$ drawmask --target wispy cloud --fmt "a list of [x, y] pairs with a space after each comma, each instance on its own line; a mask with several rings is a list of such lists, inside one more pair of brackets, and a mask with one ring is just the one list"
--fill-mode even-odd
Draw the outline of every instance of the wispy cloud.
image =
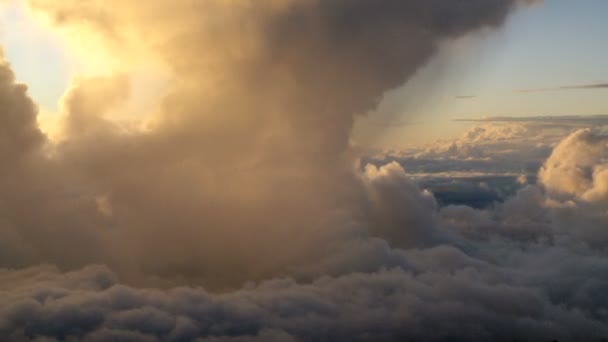
[[570, 85], [553, 87], [537, 88], [529, 88], [517, 89], [516, 92], [523, 93], [549, 92], [555, 91], [574, 90], [597, 89], [608, 89], [608, 83], [589, 83], [591, 84]]
[[477, 97], [476, 95], [457, 95], [453, 97], [455, 98], [453, 99], [461, 100], [465, 100], [478, 98]]
[[585, 116], [571, 115], [566, 116], [539, 116], [517, 117], [506, 116], [479, 118], [466, 118], [453, 120], [460, 122], [496, 123], [501, 124], [522, 124], [528, 126], [534, 126], [539, 127], [565, 129], [595, 127], [604, 127], [608, 126], [608, 115], [589, 115]]
[[392, 128], [410, 126], [414, 125], [418, 125], [421, 123], [417, 121], [403, 120], [368, 120], [367, 123], [368, 124], [372, 126], [381, 127]]
[[608, 124], [608, 115], [590, 115], [586, 116], [578, 115], [569, 115], [565, 116], [528, 116], [524, 117], [506, 116], [502, 116], [478, 118], [462, 118], [456, 119], [453, 121], [462, 122], [549, 122], [572, 123], [599, 123]]

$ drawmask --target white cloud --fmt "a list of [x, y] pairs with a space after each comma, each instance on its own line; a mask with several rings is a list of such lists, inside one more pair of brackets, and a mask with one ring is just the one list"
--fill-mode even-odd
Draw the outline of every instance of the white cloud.
[[590, 129], [583, 129], [572, 134], [557, 146], [541, 170], [539, 179], [547, 190], [558, 195], [569, 195], [579, 199], [583, 199], [591, 202], [608, 199], [607, 175], [606, 170], [608, 166], [608, 136], [597, 134]]

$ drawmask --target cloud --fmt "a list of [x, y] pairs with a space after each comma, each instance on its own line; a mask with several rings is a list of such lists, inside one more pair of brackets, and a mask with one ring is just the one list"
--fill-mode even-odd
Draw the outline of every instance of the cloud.
[[[18, 281], [22, 286], [4, 293], [4, 305], [0, 313], [0, 331], [16, 333], [11, 337], [101, 340], [118, 337], [128, 340], [223, 340], [287, 341], [296, 340], [397, 340], [408, 339], [439, 341], [451, 336], [468, 341], [481, 341], [489, 339], [509, 341], [515, 338], [529, 338], [539, 340], [562, 338], [567, 340], [592, 339], [605, 336], [607, 327], [597, 320], [553, 302], [532, 286], [495, 282], [507, 275], [490, 264], [473, 260], [450, 247], [421, 251], [410, 255], [426, 272], [399, 269], [385, 270], [369, 274], [352, 274], [334, 278], [326, 277], [307, 284], [299, 284], [290, 279], [270, 280], [223, 295], [211, 294], [199, 288], [180, 287], [167, 291], [133, 288], [112, 282], [112, 273], [103, 267], [93, 267], [69, 273], [46, 268], [46, 279], [31, 276], [42, 270], [6, 272], [1, 276], [13, 283]], [[542, 264], [544, 258], [559, 256], [559, 250], [550, 255], [537, 255], [537, 264]], [[591, 287], [578, 293], [580, 299], [594, 291]], [[601, 278], [585, 279], [587, 285]], [[551, 271], [540, 273], [540, 278], [549, 275]]]
[[458, 100], [466, 100], [478, 98], [477, 97], [476, 95], [458, 95], [453, 97]]
[[[541, 164], [562, 137], [522, 123], [476, 126], [460, 139], [397, 155], [417, 162], [412, 170], [397, 163], [359, 163], [348, 141], [354, 117], [373, 108], [383, 93], [405, 82], [432, 57], [441, 42], [482, 28], [499, 26], [518, 2], [505, 0], [429, 1], [325, 1], [203, 2], [153, 0], [142, 7], [139, 1], [94, 2], [30, 0], [33, 11], [49, 16], [58, 29], [76, 30], [111, 56], [124, 60], [125, 72], [77, 78], [62, 100], [61, 140], [49, 142], [36, 126], [36, 110], [24, 87], [16, 83], [7, 62], [0, 66], [0, 120], [8, 129], [0, 133], [0, 214], [0, 336], [10, 340], [186, 340], [267, 341], [330, 340], [511, 341], [515, 339], [548, 340], [587, 340], [608, 337], [605, 294], [607, 274], [604, 203], [586, 192], [566, 192], [568, 199], [555, 195], [550, 180], [523, 186], [514, 197], [481, 211], [465, 206], [440, 206], [435, 197], [407, 174], [459, 168], [469, 172], [473, 162], [486, 172], [509, 172], [527, 162]], [[170, 71], [168, 93], [140, 127], [124, 127], [110, 115], [129, 101], [129, 67], [154, 60]], [[601, 164], [591, 158], [582, 161], [591, 169]], [[598, 139], [588, 138], [590, 146], [599, 150]], [[567, 146], [552, 153], [574, 154]], [[583, 162], [568, 158], [571, 169]], [[592, 187], [602, 194], [602, 181]]]
[[[27, 2], [34, 14], [49, 19], [52, 26], [79, 45], [85, 39], [95, 59], [107, 59], [107, 69], [76, 79], [62, 100], [61, 140], [47, 144], [35, 170], [45, 170], [46, 177], [23, 178], [23, 186], [32, 189], [18, 203], [10, 200], [5, 209], [15, 213], [8, 221], [24, 249], [5, 261], [7, 267], [45, 262], [72, 269], [95, 263], [107, 264], [130, 283], [162, 285], [197, 283], [213, 288], [232, 288], [250, 280], [259, 280], [315, 268], [309, 264], [362, 234], [359, 227], [373, 225], [390, 201], [367, 197], [373, 193], [351, 166], [356, 162], [349, 141], [354, 117], [373, 109], [384, 92], [401, 85], [434, 55], [441, 42], [484, 28], [498, 27], [519, 2], [510, 0], [471, 0], [451, 6], [441, 1], [266, 1], [262, 3], [214, 1], [197, 4], [190, 1], [152, 1], [143, 9], [139, 1], [96, 2], [31, 0]], [[168, 90], [157, 110], [147, 115], [142, 127], [124, 127], [110, 115], [130, 100], [129, 70], [142, 63], [151, 63], [168, 72]], [[383, 190], [377, 196], [410, 196]], [[417, 219], [397, 215], [394, 224]], [[76, 246], [66, 253], [66, 244]]]
[[571, 85], [554, 87], [540, 88], [518, 89], [517, 92], [524, 93], [547, 92], [555, 91], [576, 90], [581, 90], [604, 89], [608, 89], [608, 83], [591, 83], [589, 84]]
[[608, 239], [604, 227], [606, 223], [605, 207], [608, 192], [605, 183], [606, 138], [604, 134], [591, 129], [582, 129], [574, 132], [564, 138], [553, 150], [551, 154], [539, 169], [537, 184], [531, 185], [527, 182], [521, 184], [522, 188], [513, 196], [489, 209], [482, 211], [460, 206], [445, 207], [440, 210], [442, 217], [447, 220], [448, 225], [467, 235], [472, 234], [476, 237], [492, 234], [507, 235], [511, 238], [537, 241], [550, 241], [557, 244], [583, 244], [592, 249], [603, 250]]
[[[72, 333], [75, 337], [106, 334], [157, 337], [161, 339], [187, 339], [212, 335], [217, 338], [238, 336], [263, 339], [266, 334], [274, 331], [282, 336], [303, 339], [378, 339], [393, 340], [405, 338], [424, 340], [439, 340], [446, 336], [458, 336], [463, 339], [476, 341], [494, 337], [503, 340], [520, 337], [541, 339], [563, 338], [567, 340], [595, 338], [605, 333], [605, 328], [599, 321], [552, 303], [534, 288], [520, 285], [493, 284], [503, 277], [522, 280], [504, 270], [495, 269], [492, 265], [474, 260], [451, 248], [443, 248], [411, 253], [410, 257], [427, 272], [394, 269], [371, 274], [355, 274], [334, 278], [325, 278], [310, 284], [298, 284], [289, 279], [267, 281], [226, 295], [212, 295], [200, 289], [180, 288], [167, 291], [135, 289], [119, 285], [98, 284], [88, 279], [108, 272], [102, 268], [85, 270], [65, 275], [59, 274], [51, 285], [36, 281], [30, 292], [14, 296], [15, 302], [4, 311], [5, 322], [17, 325], [26, 305], [31, 305], [30, 322], [26, 334], [64, 337]], [[540, 267], [550, 257], [568, 256], [563, 250], [550, 251], [536, 256], [534, 267]], [[557, 270], [568, 269], [569, 265], [556, 268], [550, 267], [529, 281], [543, 281]], [[572, 300], [581, 300], [594, 289], [582, 289]], [[50, 331], [45, 322], [64, 322], [65, 326], [55, 326]], [[576, 259], [584, 265], [592, 265], [592, 259]], [[584, 279], [587, 285], [601, 278]], [[65, 320], [67, 315], [79, 321]], [[352, 295], [359, 299], [352, 303]], [[522, 269], [520, 277], [528, 271]], [[388, 290], [378, 292], [379, 287]]]
[[109, 127], [112, 123], [104, 119], [110, 110], [125, 103], [129, 97], [130, 87], [128, 76], [119, 74], [111, 77], [76, 78], [73, 82], [70, 89], [68, 89], [62, 99], [62, 111], [66, 117], [63, 120], [63, 136], [67, 139], [72, 139], [76, 136], [92, 134], [104, 134], [101, 132], [113, 129]]
[[608, 137], [595, 133], [590, 129], [576, 131], [557, 146], [541, 170], [539, 176], [541, 181], [548, 191], [554, 192], [558, 195], [563, 194], [591, 201], [596, 201], [608, 198], [606, 183], [605, 170], [608, 166], [606, 162], [608, 155]]
[[604, 125], [608, 124], [608, 115], [589, 115], [585, 116], [572, 115], [568, 116], [534, 116], [512, 117], [507, 116], [493, 117], [487, 117], [479, 119], [457, 119], [456, 122], [474, 122], [515, 123], [538, 124], [573, 125], [586, 126], [596, 124]]
[[455, 139], [445, 139], [421, 146], [411, 146], [407, 148], [391, 151], [373, 151], [364, 157], [365, 162], [370, 162], [376, 165], [382, 165], [395, 160], [405, 167], [410, 175], [422, 180], [444, 178], [448, 182], [454, 179], [479, 179], [484, 176], [497, 178], [504, 177], [514, 178], [524, 175], [531, 179], [535, 177], [543, 163], [551, 154], [553, 150], [564, 138], [578, 130], [593, 127], [598, 131], [605, 131], [608, 124], [604, 115], [595, 116], [554, 116], [522, 117], [491, 117], [479, 119], [462, 119], [457, 121], [470, 122], [475, 124], [461, 136]]
[[14, 74], [5, 60], [3, 52], [0, 49], [0, 103], [2, 103], [2, 114], [0, 118], [0, 158], [4, 164], [9, 166], [28, 154], [34, 152], [44, 141], [44, 137], [38, 128], [36, 123], [37, 107], [27, 95], [27, 85], [16, 83]]
[[421, 190], [416, 183], [410, 181], [402, 167], [396, 161], [378, 168], [373, 165], [367, 165], [364, 175], [370, 200], [370, 207], [376, 220], [369, 227], [371, 232], [389, 241], [395, 246], [404, 247], [422, 247], [436, 244], [441, 238], [434, 221], [434, 213], [437, 207], [436, 200], [430, 192]]
[[414, 146], [408, 149], [376, 153], [364, 159], [379, 166], [391, 161], [397, 161], [405, 167], [409, 173], [424, 178], [439, 177], [443, 176], [449, 180], [455, 176], [459, 178], [478, 178], [483, 175], [499, 177], [503, 176], [516, 177], [524, 173], [534, 175], [544, 161], [550, 154], [553, 148], [564, 136], [577, 128], [568, 126], [550, 127], [542, 125], [529, 124], [525, 122], [487, 122], [473, 126], [457, 139], [449, 139], [441, 140], [422, 146]]

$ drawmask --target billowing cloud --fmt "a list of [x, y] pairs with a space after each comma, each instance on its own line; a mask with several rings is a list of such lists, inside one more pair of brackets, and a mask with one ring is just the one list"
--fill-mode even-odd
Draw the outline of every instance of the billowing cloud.
[[540, 173], [540, 180], [548, 190], [557, 194], [564, 194], [592, 202], [608, 199], [607, 173], [608, 165], [608, 137], [594, 132], [590, 129], [577, 131], [559, 144], [545, 164]]
[[[470, 1], [450, 5], [442, 1], [272, 1], [256, 2], [210, 1], [198, 4], [187, 1], [153, 1], [142, 7], [139, 1], [90, 2], [33, 0], [27, 2], [35, 13], [46, 17], [60, 30], [76, 32], [113, 66], [113, 58], [125, 61], [122, 69], [153, 60], [169, 70], [169, 90], [157, 112], [149, 114], [142, 128], [126, 128], [111, 119], [110, 113], [129, 100], [129, 82], [125, 74], [78, 78], [63, 99], [62, 139], [48, 148], [49, 158], [38, 161], [56, 170], [46, 177], [54, 188], [65, 182], [61, 198], [49, 191], [38, 201], [62, 207], [50, 211], [53, 217], [37, 216], [40, 223], [32, 224], [32, 236], [39, 225], [53, 226], [53, 243], [40, 246], [46, 239], [35, 239], [36, 258], [64, 266], [94, 262], [106, 264], [134, 282], [181, 282], [187, 279], [214, 287], [237, 286], [244, 281], [291, 273], [332, 249], [347, 236], [358, 236], [358, 227], [373, 225], [389, 201], [375, 197], [376, 209], [368, 209], [370, 191], [351, 166], [355, 163], [348, 141], [354, 117], [373, 109], [384, 92], [400, 85], [431, 58], [443, 40], [455, 38], [477, 29], [499, 26], [517, 2], [512, 0]], [[62, 248], [74, 239], [80, 243], [67, 263]], [[394, 224], [418, 220], [401, 217]], [[396, 196], [385, 190], [380, 195]]]
[[[318, 340], [345, 341], [359, 340], [388, 341], [408, 339], [430, 341], [442, 341], [449, 337], [469, 341], [511, 341], [515, 338], [550, 340], [556, 337], [568, 340], [593, 340], [608, 333], [606, 326], [582, 312], [552, 303], [550, 298], [535, 288], [520, 284], [507, 284], [499, 280], [506, 275], [489, 264], [472, 260], [450, 247], [411, 254], [428, 272], [398, 269], [385, 270], [369, 274], [351, 274], [336, 278], [323, 278], [308, 284], [299, 284], [290, 279], [277, 279], [251, 285], [227, 294], [215, 295], [198, 288], [181, 287], [166, 291], [126, 287], [115, 282], [115, 276], [104, 267], [90, 267], [79, 271], [63, 274], [49, 267], [0, 274], [3, 284], [16, 286], [2, 294], [4, 306], [0, 310], [0, 331], [13, 333], [12, 337], [54, 337], [61, 340], [82, 339], [94, 341], [119, 340], [181, 341], [188, 340], [213, 341], [285, 341]], [[598, 288], [587, 288], [577, 294], [581, 303]], [[543, 264], [545, 258], [560, 256], [558, 250], [552, 255], [538, 256], [537, 264]], [[556, 292], [565, 284], [555, 284]], [[606, 266], [595, 270], [605, 272]], [[548, 271], [538, 277], [549, 276]]]

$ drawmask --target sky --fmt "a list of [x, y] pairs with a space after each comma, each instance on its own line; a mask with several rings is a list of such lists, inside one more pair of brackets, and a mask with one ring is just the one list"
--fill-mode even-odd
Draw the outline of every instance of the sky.
[[19, 79], [28, 84], [31, 92], [41, 105], [51, 109], [56, 109], [59, 100], [78, 68], [76, 62], [65, 49], [59, 38], [33, 21], [22, 5], [16, 2], [3, 5], [0, 35], [2, 40], [4, 52], [13, 65]]
[[[536, 89], [604, 83], [608, 81], [608, 60], [595, 57], [607, 54], [606, 44], [598, 44], [608, 31], [608, 26], [602, 15], [608, 8], [608, 4], [601, 0], [592, 0], [574, 3], [567, 0], [548, 0], [512, 15], [505, 26], [496, 32], [486, 32], [444, 44], [441, 52], [407, 84], [392, 92], [379, 107], [376, 114], [361, 122], [356, 129], [358, 143], [388, 147], [430, 142], [445, 135], [455, 136], [467, 129], [464, 125], [450, 122], [455, 119], [500, 116], [579, 115], [594, 115], [608, 113], [607, 88], [558, 90], [559, 102], [555, 100], [556, 91], [521, 93], [520, 89]], [[14, 0], [0, 15], [0, 34], [8, 60], [12, 63], [18, 78], [29, 85], [31, 94], [45, 110], [56, 113], [60, 98], [74, 76], [97, 69], [70, 48], [61, 36], [49, 30], [32, 18], [22, 4]], [[160, 92], [164, 82], [163, 76], [151, 78], [145, 70], [131, 80], [143, 84], [149, 89], [153, 83]]]
[[200, 341], [204, 342], [395, 341], [498, 341], [607, 341], [608, 335], [608, 114], [606, 110], [605, 1], [475, 0], [150, 0], [14, 0], [2, 11], [0, 69], [0, 341]]
[[[448, 122], [453, 119], [501, 116], [573, 115], [594, 115], [608, 113], [607, 88], [551, 92], [519, 93], [515, 90], [603, 83], [608, 79], [608, 60], [596, 57], [606, 55], [608, 47], [600, 43], [608, 30], [608, 26], [603, 15], [608, 8], [608, 3], [601, 0], [574, 2], [566, 0], [547, 0], [512, 16], [501, 31], [462, 40], [447, 48], [444, 56], [437, 57], [438, 63], [432, 63], [420, 73], [419, 78], [410, 82], [413, 86], [405, 86], [403, 91], [396, 93], [387, 112], [396, 117], [406, 111], [418, 125], [409, 129], [401, 127], [384, 133], [390, 135], [379, 139], [389, 145], [407, 144], [407, 140], [414, 139], [418, 142], [423, 142], [443, 136], [463, 133], [464, 126]], [[417, 92], [421, 82], [433, 84]], [[475, 96], [470, 98], [456, 98], [460, 96]]]

